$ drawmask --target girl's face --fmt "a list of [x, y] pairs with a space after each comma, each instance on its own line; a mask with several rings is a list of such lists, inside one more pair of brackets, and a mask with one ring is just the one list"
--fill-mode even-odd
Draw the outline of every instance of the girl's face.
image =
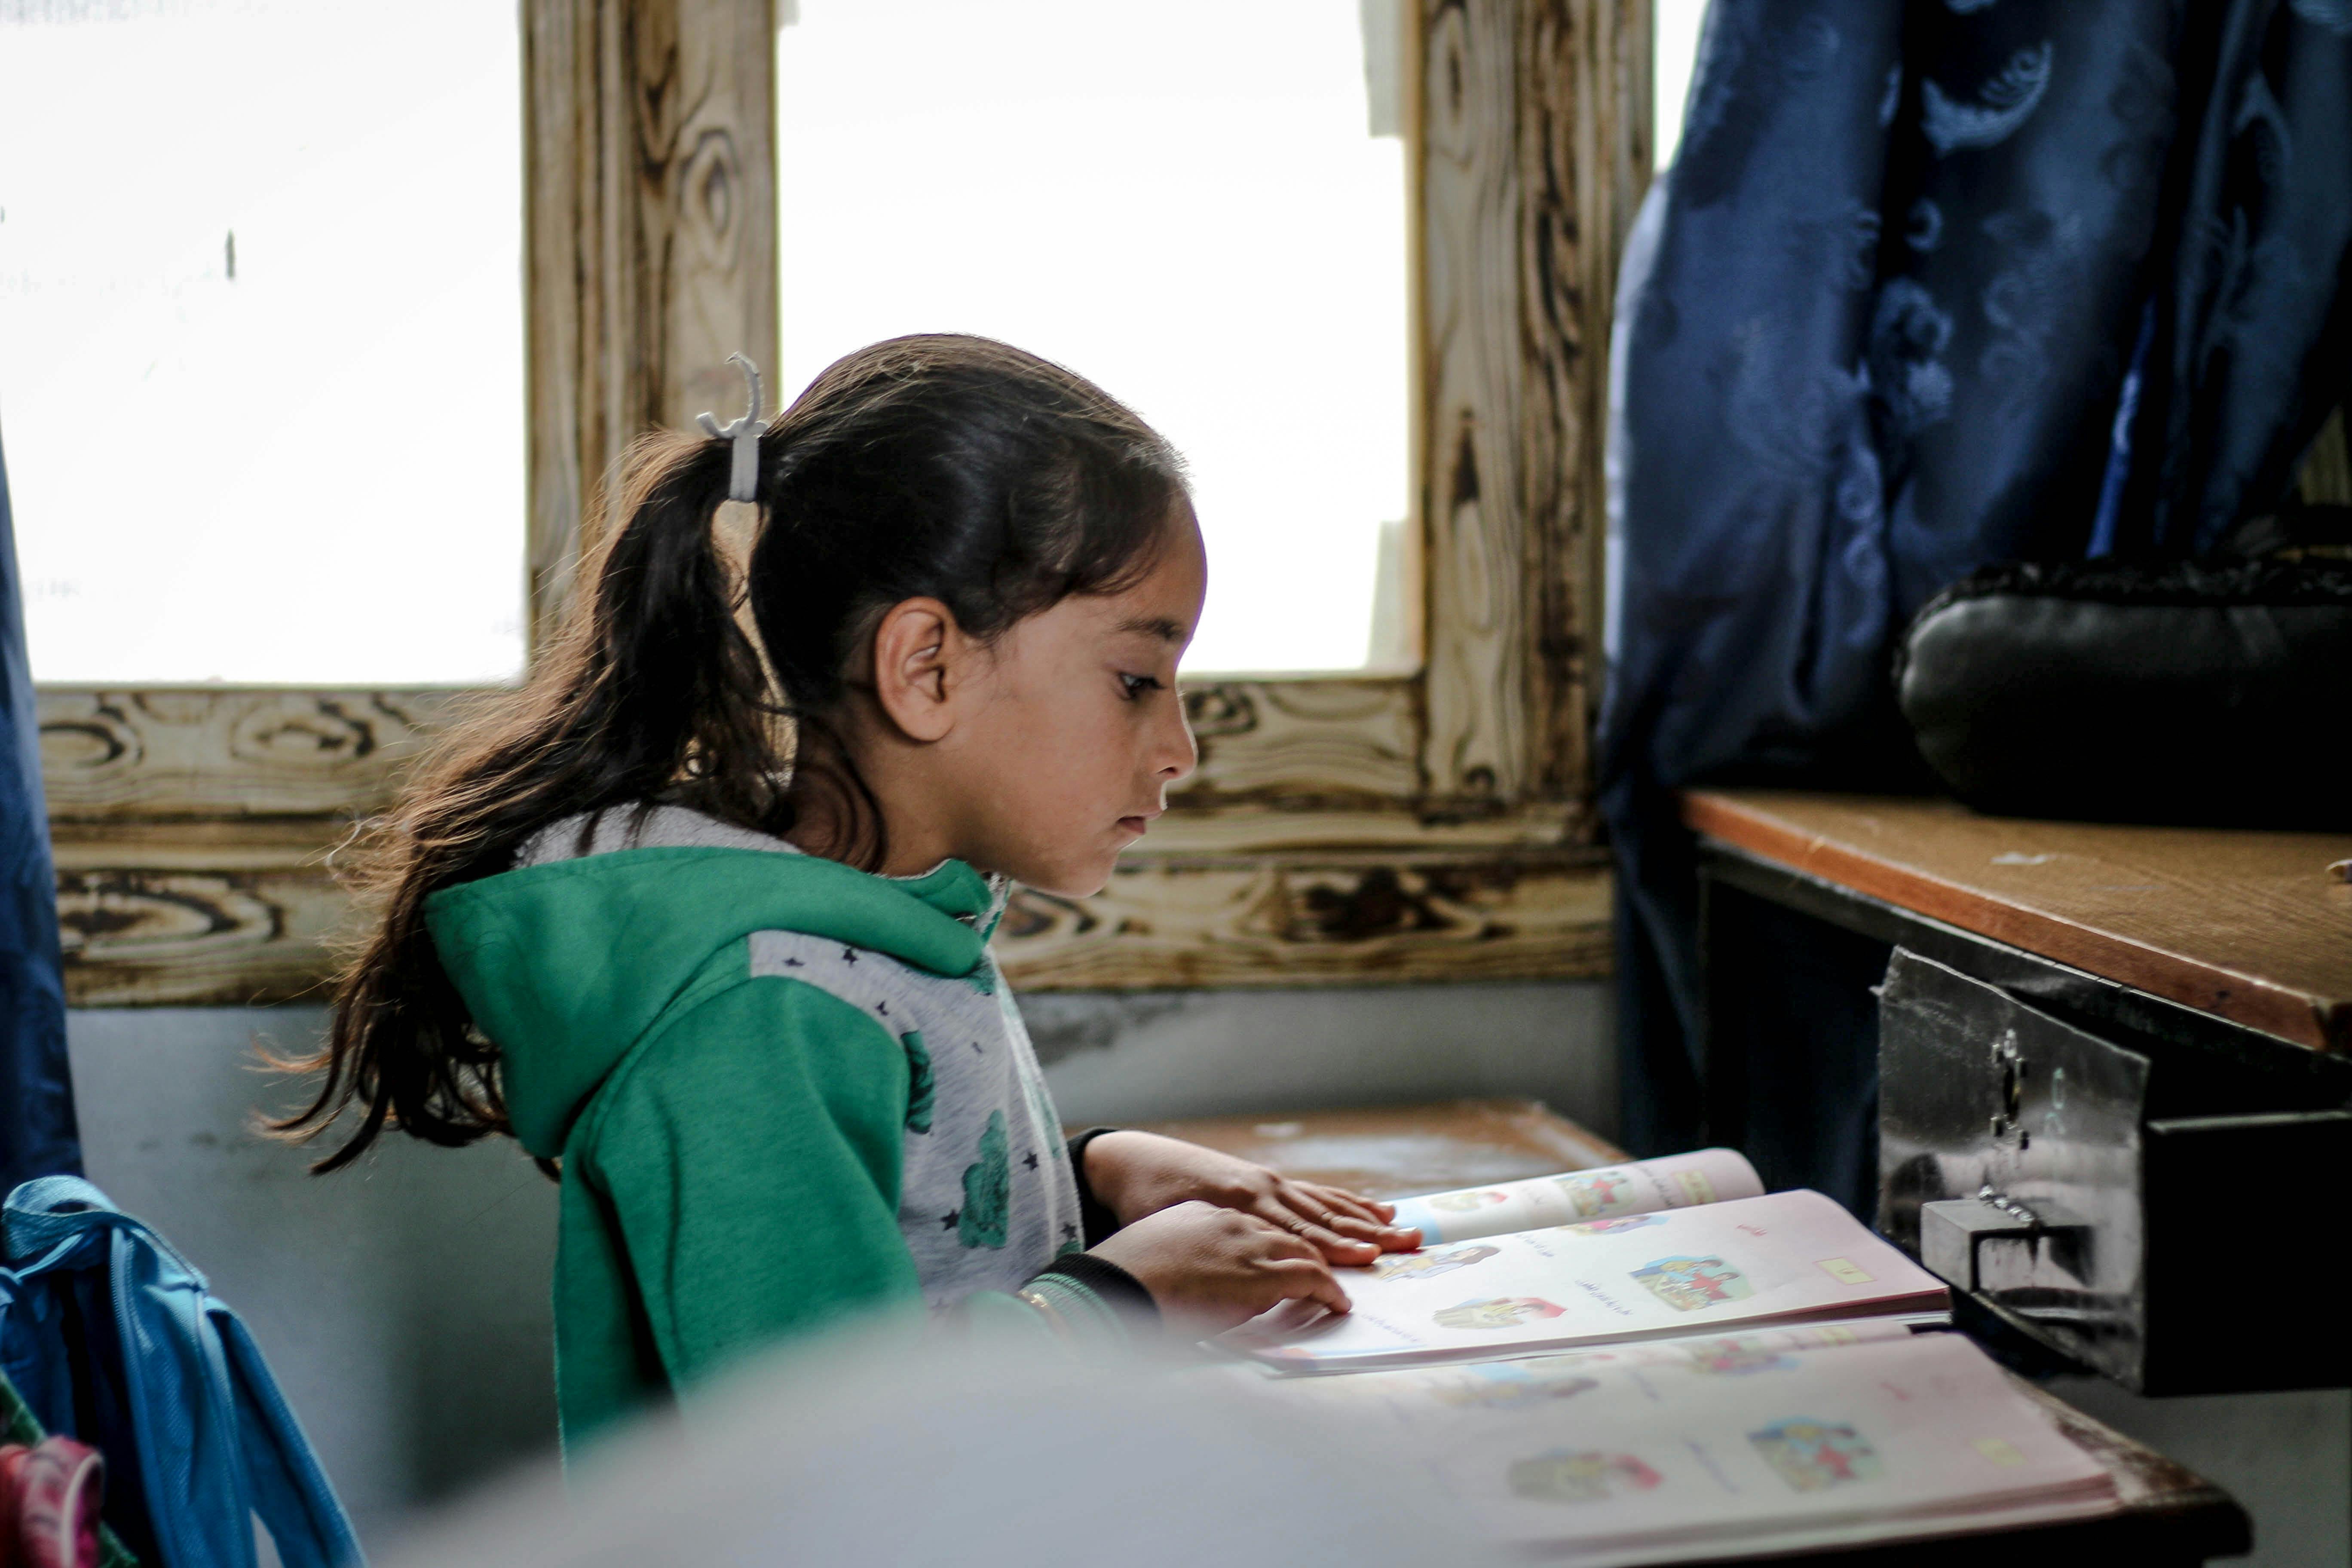
[[1177, 667], [1198, 623], [1206, 586], [1206, 552], [1189, 505], [1177, 517], [1150, 574], [1129, 589], [1113, 595], [1073, 595], [1018, 623], [989, 647], [963, 647], [950, 632], [940, 650], [944, 664], [916, 695], [940, 699], [930, 720], [908, 711], [926, 743], [898, 759], [907, 769], [895, 783], [919, 786], [881, 790], [891, 820], [893, 873], [923, 869], [945, 854], [1049, 893], [1083, 897], [1102, 889], [1121, 850], [1138, 840], [1164, 808], [1166, 789], [1191, 773], [1198, 756], [1176, 687]]

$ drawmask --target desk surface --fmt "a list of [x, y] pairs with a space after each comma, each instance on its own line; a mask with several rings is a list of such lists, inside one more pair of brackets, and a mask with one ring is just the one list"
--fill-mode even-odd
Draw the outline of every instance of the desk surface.
[[[1288, 1175], [1344, 1185], [1383, 1198], [1619, 1163], [1625, 1152], [1532, 1100], [1469, 1100], [1434, 1104], [1200, 1119], [1139, 1125], [1266, 1163]], [[1893, 1542], [1820, 1557], [1827, 1568], [1974, 1568], [1990, 1550], [2013, 1568], [2115, 1560], [2166, 1566], [2244, 1552], [2249, 1542], [2246, 1516], [2227, 1495], [2190, 1472], [2021, 1380], [2018, 1388], [2040, 1406], [2057, 1429], [2107, 1469], [2116, 1487], [2117, 1512], [2104, 1517], [2018, 1532]], [[1727, 1543], [1727, 1562], [1747, 1562], [1736, 1543]]]
[[1382, 1200], [1623, 1163], [1626, 1152], [1533, 1100], [1465, 1100], [1441, 1103], [1255, 1116], [1222, 1117], [1140, 1124], [1140, 1129], [1200, 1143], [1267, 1166], [1294, 1178], [1340, 1186]]
[[2222, 1556], [2241, 1554], [2251, 1548], [2250, 1525], [2242, 1509], [2224, 1492], [2180, 1465], [2116, 1432], [2042, 1388], [2011, 1373], [2011, 1384], [2041, 1407], [2059, 1431], [2108, 1470], [2126, 1518], [2187, 1538], [2175, 1544], [2189, 1547], [2201, 1555]]
[[1689, 791], [1683, 816], [1693, 829], [1748, 854], [1908, 910], [2315, 1049], [2352, 1052], [2352, 887], [2330, 872], [2330, 864], [2352, 858], [2352, 837], [2032, 821], [1979, 816], [1949, 800], [1751, 790]]

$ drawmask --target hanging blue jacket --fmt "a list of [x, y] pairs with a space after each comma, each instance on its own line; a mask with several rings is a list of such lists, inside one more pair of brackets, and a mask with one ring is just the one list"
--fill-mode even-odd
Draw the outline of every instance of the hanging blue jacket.
[[5, 459], [0, 461], [0, 1193], [32, 1176], [80, 1172], [81, 1159], [68, 1061], [57, 897], [45, 804], [33, 684], [26, 656], [19, 572], [15, 551]]
[[110, 1460], [109, 1517], [143, 1559], [167, 1568], [255, 1568], [254, 1516], [269, 1531], [285, 1568], [339, 1568], [363, 1561], [347, 1519], [248, 1331], [234, 1313], [210, 1295], [204, 1277], [147, 1226], [118, 1210], [99, 1188], [75, 1176], [30, 1180], [11, 1192], [4, 1207], [5, 1268], [0, 1270], [0, 1367], [47, 1430], [73, 1435], [98, 1447]]

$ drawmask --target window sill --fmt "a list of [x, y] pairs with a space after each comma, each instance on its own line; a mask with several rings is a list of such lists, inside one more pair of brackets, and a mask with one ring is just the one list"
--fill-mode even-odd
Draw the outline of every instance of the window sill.
[[[1418, 726], [1404, 682], [1223, 683], [1187, 693], [1203, 728], [1203, 769], [1097, 899], [1075, 900], [1021, 891], [997, 941], [1000, 959], [1017, 984], [1037, 989], [1130, 989], [1589, 976], [1605, 972], [1608, 882], [1599, 854], [1582, 842], [1582, 813], [1561, 802], [1494, 810], [1459, 802], [1436, 811], [1418, 797]], [[466, 695], [453, 690], [45, 688], [37, 694], [69, 1002], [76, 1006], [231, 1005], [316, 999], [352, 910], [333, 879], [332, 854], [356, 820], [382, 806], [431, 726]]]

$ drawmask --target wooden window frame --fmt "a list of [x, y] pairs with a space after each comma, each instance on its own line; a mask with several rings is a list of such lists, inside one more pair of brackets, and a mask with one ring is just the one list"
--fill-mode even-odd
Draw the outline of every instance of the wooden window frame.
[[[1077, 901], [1021, 892], [997, 942], [1007, 972], [1029, 989], [1107, 989], [1596, 976], [1608, 966], [1608, 879], [1594, 829], [1591, 736], [1598, 693], [1607, 341], [1616, 261], [1650, 172], [1649, 0], [1413, 0], [1411, 15], [1416, 481], [1424, 660], [1415, 674], [1188, 682], [1202, 767], [1101, 897]], [[729, 353], [777, 362], [772, 0], [524, 0], [530, 606], [535, 635], [562, 604], [582, 549], [604, 523], [585, 511], [597, 483], [635, 433], [740, 400]], [[402, 766], [462, 690], [45, 688], [38, 701], [70, 1001], [79, 1005], [277, 1002], [314, 995], [346, 903], [332, 883], [332, 847], [386, 799]]]

